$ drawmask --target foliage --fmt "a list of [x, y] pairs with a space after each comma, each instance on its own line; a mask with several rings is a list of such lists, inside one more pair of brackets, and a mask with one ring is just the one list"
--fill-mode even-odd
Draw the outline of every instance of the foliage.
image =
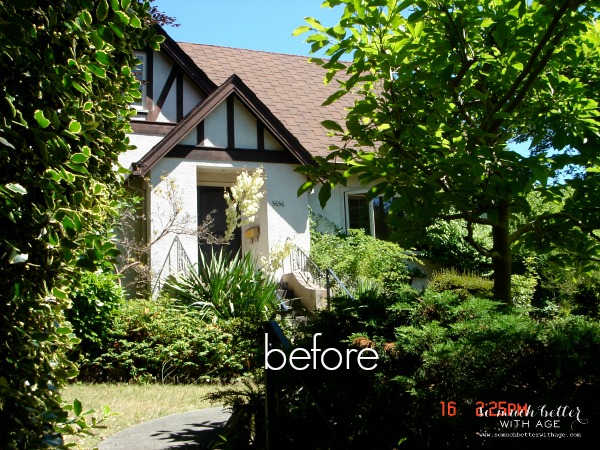
[[[449, 304], [442, 302], [445, 312], [441, 314], [442, 320], [423, 320], [429, 313], [421, 307], [414, 311], [415, 323], [397, 329], [397, 347], [408, 353], [399, 366], [405, 375], [395, 380], [411, 395], [409, 402], [414, 407], [421, 405], [417, 414], [406, 418], [415, 435], [412, 441], [418, 448], [432, 435], [441, 437], [436, 447], [457, 445], [464, 441], [482, 442], [476, 433], [498, 425], [492, 420], [483, 420], [473, 415], [476, 400], [487, 401], [498, 397], [519, 403], [526, 403], [535, 408], [542, 404], [552, 405], [575, 404], [589, 417], [597, 415], [588, 396], [597, 394], [598, 353], [600, 349], [600, 330], [598, 323], [575, 317], [567, 317], [539, 323], [522, 314], [500, 313], [492, 301], [471, 298], [464, 302]], [[439, 414], [439, 399], [456, 399], [462, 414], [453, 420]], [[490, 441], [482, 443], [488, 448], [500, 448], [498, 442]], [[578, 444], [586, 449], [591, 436], [583, 436], [587, 439]], [[578, 349], [577, 342], [587, 342]], [[412, 366], [407, 363], [413, 358]]]
[[319, 268], [323, 269], [331, 268], [346, 286], [351, 289], [356, 289], [360, 279], [371, 280], [381, 284], [385, 292], [392, 292], [396, 289], [401, 289], [409, 280], [409, 272], [405, 262], [414, 258], [395, 243], [385, 241], [366, 235], [363, 230], [349, 230], [349, 234], [343, 235], [323, 234], [313, 230], [311, 234], [311, 258]]
[[580, 279], [575, 293], [573, 297], [573, 314], [579, 314], [594, 318], [597, 320], [600, 319], [600, 274], [596, 273], [592, 276], [590, 276]]
[[[336, 79], [338, 90], [325, 101], [327, 105], [348, 94], [355, 99], [342, 124], [329, 120], [322, 123], [342, 141], [325, 157], [316, 159], [318, 164], [300, 169], [310, 178], [299, 190], [300, 194], [325, 180], [318, 195], [322, 205], [329, 199], [332, 187], [354, 177], [370, 189], [368, 194], [393, 200], [390, 221], [401, 239], [413, 240], [412, 230], [428, 227], [434, 219], [466, 221], [467, 242], [483, 255], [493, 259], [495, 297], [511, 303], [511, 247], [531, 233], [546, 232], [555, 242], [565, 242], [574, 231], [591, 237], [587, 251], [579, 256], [587, 260], [599, 256], [599, 240], [593, 231], [600, 226], [597, 195], [600, 112], [598, 105], [600, 30], [597, 21], [599, 4], [591, 1], [474, 1], [326, 0], [323, 7], [343, 6], [342, 15], [337, 25], [327, 28], [313, 18], [307, 18], [308, 25], [298, 28], [294, 34], [307, 33], [312, 52], [324, 50], [328, 61], [314, 60], [326, 69], [326, 82]], [[537, 215], [514, 230], [511, 226], [516, 214], [532, 212], [527, 194], [536, 191], [545, 203], [560, 202], [566, 185], [573, 193], [558, 212]], [[483, 248], [473, 237], [473, 225], [482, 224], [492, 231], [493, 246]], [[523, 156], [508, 144], [530, 142], [530, 151]], [[343, 65], [338, 59], [349, 54], [352, 62]], [[566, 170], [570, 173], [560, 183], [554, 180]]]
[[204, 254], [200, 255], [201, 260], [198, 268], [190, 268], [186, 274], [177, 277], [173, 276], [166, 281], [164, 289], [175, 299], [182, 304], [197, 308], [216, 322], [236, 318], [241, 318], [251, 321], [258, 322], [270, 319], [278, 309], [277, 285], [261, 271], [257, 269], [251, 251], [241, 255], [239, 253], [230, 258], [222, 249], [219, 253], [213, 254], [208, 262]]
[[[113, 315], [123, 306], [125, 299], [124, 294], [118, 282], [117, 276], [110, 272], [82, 272], [79, 284], [72, 292], [72, 307], [66, 311], [66, 318], [71, 324], [75, 335], [81, 340], [74, 353], [88, 359], [97, 357], [106, 345]], [[73, 354], [70, 359], [76, 358]]]
[[[151, 18], [147, 23], [153, 24], [157, 24], [163, 27], [166, 26], [178, 27], [181, 25], [177, 22], [177, 18], [167, 15], [163, 12], [159, 10], [157, 6], [150, 6], [150, 12]], [[150, 0], [150, 3], [154, 2], [156, 0]]]
[[57, 432], [65, 436], [75, 436], [92, 435], [99, 429], [105, 428], [105, 421], [115, 415], [108, 405], [104, 405], [100, 415], [97, 410], [91, 409], [84, 410], [81, 401], [74, 399], [72, 403], [68, 403], [64, 405], [64, 410], [69, 412], [69, 416], [65, 423], [61, 424], [57, 427]]
[[2, 85], [0, 104], [0, 253], [2, 308], [0, 315], [0, 421], [3, 427], [0, 442], [1, 448], [41, 448], [62, 444], [60, 424], [67, 420], [67, 413], [61, 406], [59, 390], [78, 371], [64, 358], [64, 352], [77, 342], [64, 319], [64, 311], [70, 305], [69, 290], [76, 282], [78, 272], [84, 269], [95, 270], [100, 261], [114, 259], [117, 252], [101, 225], [105, 218], [115, 213], [115, 199], [121, 194], [115, 170], [118, 154], [128, 149], [130, 103], [139, 96], [138, 84], [131, 70], [136, 64], [133, 48], [159, 47], [154, 29], [142, 26], [148, 17], [148, 4], [138, 1], [77, 0], [7, 0], [0, 3], [0, 78]]
[[567, 273], [561, 277], [556, 277], [556, 269], [541, 266], [541, 272], [539, 276], [539, 284], [535, 293], [532, 303], [538, 314], [555, 316], [556, 315], [566, 315], [570, 314], [587, 316], [596, 320], [600, 318], [600, 272], [595, 272], [585, 275]]
[[538, 282], [538, 278], [534, 276], [519, 275], [513, 274], [511, 277], [513, 289], [512, 290], [512, 302], [515, 307], [525, 308], [530, 307]]
[[236, 450], [249, 447], [258, 449], [265, 445], [265, 399], [264, 395], [265, 389], [264, 380], [258, 379], [258, 383], [243, 379], [243, 387], [233, 387], [222, 389], [209, 394], [204, 397], [214, 403], [222, 403], [232, 410], [232, 414], [219, 437], [210, 447], [211, 450], [224, 449]]
[[257, 365], [255, 355], [259, 347], [257, 328], [248, 322], [237, 318], [215, 324], [207, 323], [199, 312], [178, 306], [169, 298], [160, 298], [156, 300], [131, 300], [114, 316], [104, 353], [97, 358], [83, 361], [81, 371], [83, 380], [93, 381], [178, 382], [196, 382], [214, 379], [231, 379], [243, 375]]
[[490, 279], [471, 273], [461, 273], [454, 269], [443, 269], [434, 273], [428, 287], [432, 291], [436, 292], [453, 291], [463, 298], [472, 295], [490, 299], [493, 295], [493, 283]]
[[[395, 448], [400, 440], [407, 438], [402, 446], [411, 449], [434, 448], [505, 448], [504, 440], [486, 440], [476, 434], [482, 431], [496, 431], [497, 419], [477, 418], [475, 401], [504, 400], [517, 403], [556, 408], [561, 405], [577, 405], [590, 424], [600, 418], [593, 400], [599, 395], [600, 353], [600, 323], [582, 317], [570, 316], [549, 320], [536, 321], [518, 309], [510, 310], [501, 302], [471, 296], [463, 299], [457, 293], [426, 291], [420, 298], [406, 297], [398, 303], [382, 297], [374, 303], [381, 306], [372, 309], [368, 302], [339, 303], [330, 311], [322, 311], [295, 334], [294, 345], [311, 349], [314, 333], [322, 333], [318, 342], [319, 348], [338, 348], [343, 354], [347, 348], [374, 348], [380, 357], [376, 371], [365, 371], [355, 367], [330, 371], [320, 369], [302, 371], [302, 385], [296, 371], [277, 371], [277, 392], [285, 409], [281, 426], [289, 448], [330, 448], [337, 445], [329, 430], [333, 430], [343, 449]], [[459, 412], [456, 417], [441, 416], [440, 401], [455, 401]], [[577, 444], [582, 448], [593, 448], [593, 430], [579, 427], [584, 437]], [[312, 430], [309, 437], [305, 431], [308, 426]]]
[[[490, 258], [482, 255], [475, 250], [472, 246], [468, 244], [464, 238], [467, 234], [466, 223], [460, 220], [449, 222], [437, 220], [430, 226], [426, 228], [424, 237], [422, 243], [424, 247], [428, 252], [428, 257], [432, 260], [445, 266], [455, 268], [460, 271], [473, 271], [479, 274], [489, 273], [491, 269], [491, 262]], [[477, 224], [473, 226], [473, 238], [480, 246], [489, 247], [491, 244], [491, 237], [484, 226]]]
[[[434, 273], [428, 287], [431, 291], [438, 292], [443, 292], [450, 291], [459, 295], [460, 298], [466, 298], [470, 296], [475, 296], [483, 298], [493, 298], [493, 283], [490, 279], [471, 273], [461, 273], [454, 269], [443, 269]], [[511, 277], [513, 286], [512, 293], [512, 303], [515, 307], [522, 308], [526, 308], [530, 307], [538, 282], [538, 277], [532, 274], [522, 275], [513, 274]]]

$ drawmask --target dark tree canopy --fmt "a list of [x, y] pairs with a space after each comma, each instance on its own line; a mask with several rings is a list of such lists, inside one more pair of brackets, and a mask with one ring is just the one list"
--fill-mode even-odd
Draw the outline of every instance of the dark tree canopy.
[[[403, 1], [395, 0], [325, 0], [324, 6], [344, 8], [339, 24], [327, 28], [311, 17], [296, 33], [308, 32], [313, 52], [324, 49], [330, 60], [318, 62], [327, 70], [326, 81], [338, 83], [339, 91], [326, 101], [332, 102], [345, 95], [356, 95], [355, 106], [348, 111], [344, 123], [326, 121], [323, 125], [341, 137], [341, 143], [315, 166], [302, 168], [310, 179], [299, 191], [303, 192], [325, 179], [319, 195], [322, 203], [327, 201], [332, 187], [354, 176], [370, 189], [370, 195], [395, 198], [390, 219], [400, 235], [411, 240], [409, 230], [422, 229], [436, 219], [467, 221], [466, 241], [493, 261], [496, 297], [510, 303], [511, 248], [535, 232], [540, 238], [556, 237], [563, 241], [574, 229], [593, 244], [586, 249], [587, 256], [597, 257], [599, 251], [597, 229], [600, 225], [598, 176], [594, 173], [599, 164], [600, 26], [596, 18], [600, 7], [599, 1], [548, 0], [543, 2], [522, 0]], [[474, 223], [489, 227], [494, 243], [489, 249], [478, 245], [472, 235]], [[532, 211], [530, 200], [533, 196], [562, 206], [550, 212]], [[531, 142], [526, 156], [512, 149], [511, 143]], [[349, 54], [352, 62], [344, 64], [338, 59]], [[565, 179], [556, 178], [567, 171], [571, 174]], [[515, 221], [516, 215], [527, 220]]]

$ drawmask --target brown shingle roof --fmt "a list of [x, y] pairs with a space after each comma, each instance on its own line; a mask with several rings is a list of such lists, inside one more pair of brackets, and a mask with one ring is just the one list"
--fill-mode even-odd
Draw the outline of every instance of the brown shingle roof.
[[327, 136], [328, 132], [320, 123], [325, 120], [336, 120], [341, 122], [344, 116], [344, 108], [351, 105], [351, 99], [342, 99], [329, 106], [320, 106], [336, 89], [335, 81], [326, 86], [323, 81], [326, 71], [322, 67], [309, 63], [307, 57], [267, 52], [179, 42], [180, 46], [214, 83], [221, 85], [233, 74], [238, 75], [244, 82], [312, 155], [325, 156], [329, 145], [339, 144], [339, 138]]

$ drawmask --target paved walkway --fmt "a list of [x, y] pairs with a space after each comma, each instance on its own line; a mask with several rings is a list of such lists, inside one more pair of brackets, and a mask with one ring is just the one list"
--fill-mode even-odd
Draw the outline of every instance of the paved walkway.
[[165, 450], [169, 449], [206, 450], [207, 446], [218, 434], [220, 428], [224, 426], [231, 413], [220, 407], [193, 411], [181, 414], [175, 414], [142, 423], [117, 433], [104, 441], [99, 446], [99, 450]]

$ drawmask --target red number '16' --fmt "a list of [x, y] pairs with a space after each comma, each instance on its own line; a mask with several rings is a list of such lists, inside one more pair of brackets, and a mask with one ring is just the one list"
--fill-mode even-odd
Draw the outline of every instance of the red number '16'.
[[450, 402], [446, 402], [442, 401], [441, 403], [440, 401], [442, 408], [442, 416], [455, 416], [457, 411], [456, 406], [456, 402], [452, 401]]

